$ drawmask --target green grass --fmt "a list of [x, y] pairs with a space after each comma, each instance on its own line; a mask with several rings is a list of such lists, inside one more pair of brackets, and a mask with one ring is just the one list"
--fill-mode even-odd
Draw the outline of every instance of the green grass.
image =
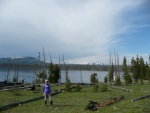
[[[109, 91], [107, 92], [93, 92], [92, 90], [92, 86], [83, 86], [83, 88], [81, 92], [63, 92], [52, 97], [55, 107], [45, 107], [43, 99], [27, 103], [8, 109], [0, 112], [3, 113], [50, 113], [91, 113], [94, 111], [85, 110], [86, 106], [88, 105], [88, 101], [92, 100], [98, 102], [98, 103], [103, 102], [111, 98], [112, 97], [118, 97], [124, 95], [124, 99], [111, 105], [104, 107], [100, 108], [96, 111], [93, 112], [100, 113], [146, 113], [150, 113], [150, 98], [143, 99], [132, 102], [130, 101], [133, 99], [146, 95], [150, 94], [150, 87], [149, 83], [144, 85], [128, 86], [117, 86], [119, 87], [133, 90], [133, 92], [127, 92], [109, 87]], [[8, 91], [6, 91], [0, 92], [0, 106], [8, 104], [12, 102], [16, 102], [20, 101], [27, 100], [34, 97], [42, 96], [42, 87], [38, 89], [37, 93], [32, 92], [34, 91], [26, 90], [21, 90], [20, 95], [21, 96], [14, 96], [12, 92]], [[52, 90], [63, 88], [63, 86], [58, 86], [52, 85]]]

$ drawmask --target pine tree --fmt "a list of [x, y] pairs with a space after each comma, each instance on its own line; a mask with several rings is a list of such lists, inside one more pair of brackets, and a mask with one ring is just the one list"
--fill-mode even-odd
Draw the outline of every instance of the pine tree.
[[43, 83], [46, 76], [45, 73], [44, 69], [41, 73], [39, 73], [38, 77], [40, 80], [41, 82], [41, 79]]
[[150, 83], [150, 54], [149, 57], [149, 66], [147, 63], [146, 68], [146, 77], [149, 81], [149, 85]]
[[111, 68], [110, 66], [108, 77], [109, 81], [109, 82], [113, 82], [114, 70], [114, 66], [112, 62]]
[[150, 68], [147, 68], [146, 71], [146, 75], [148, 76], [146, 76], [149, 82], [150, 85]]
[[99, 86], [98, 81], [94, 83], [92, 91], [93, 90], [94, 92], [98, 92], [99, 88]]
[[130, 74], [129, 73], [125, 76], [124, 80], [125, 78], [125, 84], [127, 85], [132, 84], [132, 79]]
[[49, 73], [48, 71], [49, 75], [48, 79], [50, 83], [54, 83], [54, 66], [52, 62], [52, 60], [49, 66]]
[[72, 91], [71, 87], [71, 83], [68, 75], [66, 78], [66, 81], [65, 88], [64, 88], [66, 92], [71, 92]]
[[66, 76], [66, 80], [65, 89], [66, 92], [71, 92], [72, 91], [71, 86], [72, 85], [68, 74], [68, 66], [65, 65], [64, 57], [63, 56], [64, 66]]
[[108, 79], [106, 75], [104, 78], [104, 83], [107, 83], [108, 81]]
[[146, 71], [144, 61], [142, 57], [141, 56], [139, 61], [140, 67], [140, 72], [139, 77], [142, 85], [143, 84], [144, 84], [143, 80], [145, 77], [146, 72], [145, 74]]
[[132, 79], [130, 73], [129, 75], [129, 70], [127, 66], [127, 62], [126, 57], [124, 57], [123, 62], [122, 69], [123, 73], [123, 77], [125, 81], [125, 84], [128, 85], [132, 83]]
[[98, 82], [98, 81], [97, 77], [96, 79], [97, 73], [92, 73], [90, 77], [91, 83], [93, 83], [93, 84], [97, 82]]
[[132, 78], [133, 78], [135, 83], [138, 83], [139, 76], [140, 74], [140, 70], [139, 61], [138, 54], [136, 59], [135, 61], [134, 56], [131, 61], [130, 72], [132, 74]]
[[122, 68], [123, 74], [124, 76], [128, 74], [128, 70], [126, 57], [124, 57], [123, 62]]
[[50, 83], [58, 83], [60, 76], [60, 67], [56, 64], [57, 65], [53, 65], [52, 60], [49, 66], [49, 75], [48, 79]]
[[54, 67], [54, 75], [53, 80], [54, 78], [54, 83], [58, 83], [60, 78], [60, 67], [56, 64]]
[[117, 85], [121, 85], [121, 81], [119, 75], [117, 75], [115, 79], [115, 83], [113, 84]]

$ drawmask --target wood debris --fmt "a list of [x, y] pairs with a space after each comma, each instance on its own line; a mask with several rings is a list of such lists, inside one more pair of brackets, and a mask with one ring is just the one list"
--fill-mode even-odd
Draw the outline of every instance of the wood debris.
[[89, 101], [89, 102], [88, 106], [84, 109], [86, 110], [89, 110], [94, 111], [98, 109], [99, 108], [113, 104], [113, 103], [124, 99], [124, 96], [119, 96], [121, 97], [114, 98], [110, 98], [110, 99], [105, 101], [101, 103], [98, 103], [93, 101]]
[[148, 95], [146, 95], [135, 99], [131, 100], [132, 102], [138, 100], [145, 99], [146, 98], [150, 98], [150, 94]]

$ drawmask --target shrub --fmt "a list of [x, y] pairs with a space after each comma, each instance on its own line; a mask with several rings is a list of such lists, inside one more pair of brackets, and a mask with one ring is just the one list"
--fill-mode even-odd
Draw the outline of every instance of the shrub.
[[99, 85], [97, 81], [93, 86], [93, 90], [94, 92], [98, 92], [99, 88]]
[[115, 83], [113, 84], [117, 85], [121, 85], [121, 81], [119, 76], [117, 75], [115, 79]]
[[21, 94], [21, 92], [18, 88], [16, 84], [15, 83], [14, 88], [15, 89], [11, 90], [12, 94], [16, 96], [20, 96]]
[[69, 77], [67, 75], [66, 79], [65, 90], [67, 92], [71, 92], [72, 91], [71, 84]]
[[125, 81], [125, 85], [133, 84], [132, 83], [132, 79], [130, 74], [125, 75], [123, 76]]
[[93, 84], [97, 82], [98, 82], [97, 75], [97, 73], [93, 73], [92, 75], [91, 73], [90, 80], [92, 84], [93, 82]]
[[108, 81], [108, 79], [106, 75], [104, 78], [104, 83], [107, 83]]
[[100, 92], [107, 92], [108, 90], [107, 85], [105, 83], [101, 83], [99, 89]]
[[82, 89], [82, 87], [78, 82], [75, 86], [74, 92], [75, 91], [76, 92], [80, 92]]

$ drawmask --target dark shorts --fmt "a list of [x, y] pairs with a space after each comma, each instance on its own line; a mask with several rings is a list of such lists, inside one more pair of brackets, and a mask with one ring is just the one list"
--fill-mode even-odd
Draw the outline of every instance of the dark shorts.
[[51, 99], [51, 94], [44, 94], [44, 100], [47, 100], [48, 97], [50, 101]]

